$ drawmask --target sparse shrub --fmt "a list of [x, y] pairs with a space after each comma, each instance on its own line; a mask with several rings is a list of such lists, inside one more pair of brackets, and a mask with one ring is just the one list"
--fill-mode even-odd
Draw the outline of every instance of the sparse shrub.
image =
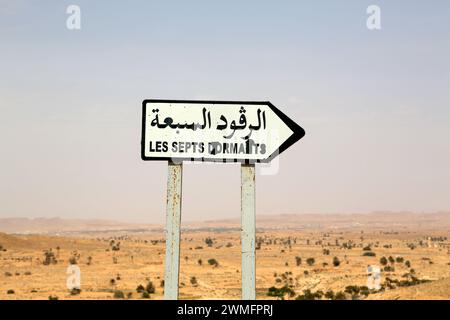
[[208, 247], [212, 247], [212, 246], [214, 243], [213, 239], [212, 239], [209, 237], [205, 239], [205, 243], [206, 243]]
[[7, 294], [15, 294], [15, 291], [11, 289], [9, 289], [8, 291], [7, 289]]
[[114, 241], [113, 241], [111, 246], [111, 250], [114, 251], [120, 251], [120, 242], [114, 243]]
[[203, 265], [202, 264], [202, 259], [198, 259], [198, 261], [197, 261], [199, 266]]
[[140, 284], [140, 285], [137, 286], [136, 291], [136, 292], [141, 293], [144, 291], [145, 291], [145, 290], [144, 286]]
[[124, 291], [119, 290], [115, 290], [113, 296], [116, 299], [124, 299], [125, 297], [125, 296], [123, 292]]
[[29, 271], [27, 271], [23, 274], [28, 276], [31, 275], [31, 272]]
[[147, 291], [143, 291], [142, 294], [142, 298], [147, 299], [151, 298], [150, 297], [150, 295]]
[[218, 261], [216, 259], [212, 258], [208, 260], [208, 264], [214, 267], [218, 267], [219, 265]]
[[10, 277], [14, 275], [10, 272], [6, 272], [4, 273], [5, 277]]
[[364, 256], [374, 257], [376, 256], [375, 252], [371, 251], [366, 251], [361, 255]]
[[59, 300], [58, 296], [52, 296], [51, 294], [48, 298], [48, 300]]
[[363, 251], [371, 251], [371, 247], [372, 246], [368, 245], [364, 247], [363, 246]]
[[57, 264], [57, 261], [55, 256], [52, 250], [53, 249], [49, 249], [49, 250], [44, 251], [44, 256], [43, 265], [46, 265]]
[[297, 264], [295, 265], [300, 266], [302, 261], [301, 257], [297, 256], [295, 257], [296, 263]]
[[151, 294], [155, 293], [155, 287], [151, 281], [149, 281], [146, 286], [146, 288], [145, 288], [147, 292]]
[[370, 293], [370, 291], [368, 287], [366, 286], [361, 286], [360, 289], [360, 294], [365, 296], [367, 297]]
[[345, 300], [347, 299], [345, 293], [344, 293], [341, 291], [340, 291], [336, 293], [334, 299], [337, 300]]
[[303, 295], [298, 295], [296, 298], [296, 300], [317, 300], [321, 299], [323, 295], [324, 295], [322, 291], [318, 291], [314, 293], [309, 289], [303, 291]]
[[334, 297], [334, 292], [332, 290], [328, 290], [325, 294], [325, 298], [329, 299], [334, 300], [335, 296]]
[[310, 266], [314, 265], [315, 261], [315, 259], [313, 258], [308, 258], [306, 261], [309, 266]]
[[385, 258], [384, 256], [380, 258], [380, 264], [384, 266], [386, 266], [388, 262], [388, 259], [387, 261], [386, 256]]
[[131, 299], [133, 295], [133, 293], [132, 292], [128, 292], [127, 295], [127, 299]]
[[411, 264], [409, 260], [406, 260], [405, 262], [405, 266], [408, 268], [412, 267], [411, 266]]
[[197, 280], [195, 276], [193, 276], [190, 278], [190, 282], [193, 286], [197, 286], [198, 284]]
[[81, 293], [81, 289], [77, 288], [72, 288], [70, 292], [70, 295], [77, 295]]
[[394, 264], [395, 263], [395, 259], [391, 256], [390, 257], [389, 255], [388, 260], [390, 264]]
[[288, 286], [286, 285], [280, 288], [272, 287], [271, 286], [268, 290], [267, 296], [277, 297], [283, 299], [284, 299], [285, 295], [289, 295], [289, 297], [291, 297], [295, 296], [295, 292]]
[[340, 261], [338, 257], [335, 256], [333, 259], [333, 265], [334, 267], [338, 267], [340, 265]]
[[387, 272], [394, 272], [395, 270], [396, 269], [392, 266], [388, 265], [384, 267], [384, 271]]

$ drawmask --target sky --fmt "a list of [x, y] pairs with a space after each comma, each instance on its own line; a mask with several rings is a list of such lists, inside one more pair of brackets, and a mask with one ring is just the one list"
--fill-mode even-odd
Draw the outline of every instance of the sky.
[[[295, 1], [52, 1], [0, 1], [0, 217], [38, 217], [95, 218], [158, 224], [165, 220], [167, 162], [145, 162], [140, 159], [141, 103], [146, 98], [270, 101], [305, 129], [306, 136], [279, 156], [274, 175], [259, 165], [256, 180], [257, 214], [316, 213], [360, 213], [384, 210], [426, 212], [450, 210], [450, 2], [446, 0], [422, 1], [331, 0]], [[183, 179], [183, 221], [240, 217], [240, 164], [202, 164], [185, 164]], [[81, 8], [81, 30], [68, 30], [66, 8], [73, 4]], [[369, 30], [366, 25], [368, 6], [375, 4], [381, 9], [381, 30]]]

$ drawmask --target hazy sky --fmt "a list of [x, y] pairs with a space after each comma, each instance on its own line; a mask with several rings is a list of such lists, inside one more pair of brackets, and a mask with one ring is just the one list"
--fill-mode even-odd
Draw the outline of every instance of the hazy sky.
[[[142, 162], [140, 157], [141, 101], [147, 98], [239, 100], [269, 100], [306, 129], [306, 137], [281, 155], [278, 174], [269, 176], [257, 175], [257, 214], [351, 212], [386, 210], [434, 211], [450, 209], [450, 1], [440, 1], [217, 1], [8, 1], [0, 0], [0, 217], [37, 216], [104, 218], [152, 223], [164, 221], [167, 164], [163, 162]], [[185, 165], [183, 192], [183, 220], [238, 217], [240, 213], [240, 169], [238, 164], [218, 165]], [[81, 7], [81, 30], [75, 31], [66, 29], [66, 7], [75, 3]], [[366, 9], [372, 3], [381, 7], [381, 31], [371, 31], [366, 28]]]

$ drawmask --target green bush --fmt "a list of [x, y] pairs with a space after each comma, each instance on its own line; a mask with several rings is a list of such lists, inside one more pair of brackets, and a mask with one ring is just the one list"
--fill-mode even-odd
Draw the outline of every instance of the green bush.
[[116, 299], [124, 299], [125, 297], [124, 293], [120, 290], [115, 290], [113, 296]]
[[281, 298], [283, 299], [285, 295], [289, 295], [289, 297], [291, 297], [295, 296], [295, 292], [289, 287], [286, 285], [280, 288], [277, 288], [273, 286], [268, 289], [268, 293], [267, 294], [268, 296]]
[[145, 288], [147, 292], [151, 294], [155, 293], [155, 287], [151, 281], [149, 281], [146, 286], [146, 288]]

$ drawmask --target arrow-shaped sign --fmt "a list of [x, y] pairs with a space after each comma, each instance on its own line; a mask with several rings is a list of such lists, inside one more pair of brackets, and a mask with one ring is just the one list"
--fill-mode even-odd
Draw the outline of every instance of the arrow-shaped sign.
[[141, 153], [142, 160], [167, 160], [180, 161], [185, 160], [227, 162], [268, 162], [285, 150], [305, 135], [305, 131], [269, 102], [214, 101], [178, 100], [143, 100]]

